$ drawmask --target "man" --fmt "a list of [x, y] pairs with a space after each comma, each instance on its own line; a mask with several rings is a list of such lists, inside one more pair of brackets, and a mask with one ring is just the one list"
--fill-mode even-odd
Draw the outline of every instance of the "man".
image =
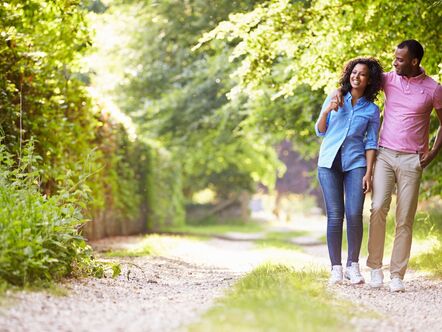
[[[396, 292], [405, 290], [403, 281], [410, 255], [412, 236], [412, 227], [417, 207], [420, 181], [423, 169], [435, 158], [442, 146], [442, 87], [425, 73], [420, 64], [424, 51], [420, 43], [415, 40], [406, 40], [397, 46], [395, 53], [394, 67], [395, 71], [384, 73], [383, 80], [383, 88], [385, 95], [384, 118], [380, 133], [379, 148], [373, 176], [373, 184], [372, 203], [369, 232], [367, 265], [371, 268], [371, 279], [370, 286], [378, 288], [383, 285], [382, 261], [383, 257], [386, 227], [386, 219], [390, 206], [392, 194], [395, 186], [397, 190], [396, 226], [394, 243], [390, 265], [390, 273], [391, 277], [390, 290]], [[430, 116], [434, 107], [439, 120], [439, 127], [435, 141], [431, 149], [429, 149], [429, 130]], [[338, 92], [337, 98], [341, 97]]]

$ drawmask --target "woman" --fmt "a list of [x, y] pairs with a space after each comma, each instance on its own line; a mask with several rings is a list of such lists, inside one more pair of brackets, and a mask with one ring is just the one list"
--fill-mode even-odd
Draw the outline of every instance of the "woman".
[[327, 215], [327, 243], [332, 267], [330, 279], [330, 284], [343, 282], [343, 270], [341, 260], [342, 234], [344, 212], [347, 223], [348, 257], [344, 276], [353, 284], [365, 283], [358, 264], [363, 232], [362, 217], [365, 194], [371, 191], [372, 183], [372, 171], [376, 152], [379, 127], [379, 109], [373, 102], [381, 87], [382, 68], [378, 61], [372, 58], [357, 58], [347, 63], [343, 71], [340, 81], [340, 89], [344, 98], [343, 106], [338, 106], [336, 98], [327, 97], [324, 103], [318, 120], [315, 126], [317, 135], [324, 137], [320, 150], [318, 164], [318, 177], [323, 193]]

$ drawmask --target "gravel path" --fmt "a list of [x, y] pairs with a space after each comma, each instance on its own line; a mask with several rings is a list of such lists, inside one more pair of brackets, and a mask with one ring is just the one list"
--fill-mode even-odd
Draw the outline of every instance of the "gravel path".
[[[188, 242], [168, 252], [167, 257], [152, 257], [124, 258], [123, 271], [119, 278], [89, 279], [67, 281], [63, 285], [68, 291], [68, 296], [57, 296], [44, 293], [33, 293], [21, 292], [8, 294], [7, 303], [0, 306], [0, 332], [55, 331], [59, 332], [78, 331], [139, 331], [163, 332], [179, 330], [197, 320], [237, 279], [261, 263], [271, 260], [277, 262], [279, 253], [268, 250], [257, 250], [252, 242], [242, 239], [236, 242], [219, 239]], [[351, 322], [357, 331], [442, 331], [442, 284], [440, 280], [431, 280], [411, 271], [406, 277], [407, 293], [390, 294], [387, 288], [373, 290], [365, 285], [360, 286], [342, 285], [329, 288], [337, 297], [350, 301], [359, 309], [360, 315], [355, 315]], [[327, 265], [325, 246], [317, 244], [313, 239], [303, 238], [297, 245], [305, 244], [305, 253], [289, 252], [280, 259], [299, 268], [311, 265]], [[122, 237], [103, 240], [93, 244], [97, 250], [127, 247], [141, 240], [136, 237]], [[363, 270], [364, 275], [368, 278], [368, 270]]]
[[[391, 332], [420, 331], [442, 331], [442, 283], [425, 277], [414, 272], [411, 272], [406, 275], [406, 292], [400, 293], [391, 293], [388, 288], [388, 282], [386, 282], [383, 288], [373, 290], [368, 285], [354, 286], [347, 284], [336, 286], [333, 290], [338, 297], [349, 300], [357, 306], [363, 311], [370, 311], [370, 314], [363, 314], [353, 318], [352, 323], [357, 327], [356, 331], [387, 331]], [[364, 274], [368, 277], [368, 272]]]
[[179, 326], [192, 322], [212, 304], [214, 298], [219, 297], [239, 276], [224, 269], [196, 265], [164, 257], [131, 259], [131, 262], [142, 268], [144, 272], [137, 268], [130, 267], [130, 275], [127, 275], [128, 269], [127, 264], [119, 278], [89, 279], [69, 282], [63, 285], [69, 289], [69, 296], [55, 296], [42, 293], [12, 293], [10, 306], [2, 309], [0, 313], [0, 331], [16, 332], [21, 331], [122, 331], [175, 331]]
[[[134, 258], [124, 257], [122, 273], [118, 278], [88, 279], [66, 281], [62, 286], [69, 291], [67, 296], [57, 296], [42, 292], [9, 292], [5, 302], [0, 305], [0, 332], [68, 332], [72, 331], [105, 332], [119, 331], [130, 332], [160, 332], [177, 331], [197, 320], [237, 279], [261, 263], [278, 258], [271, 250], [260, 250], [255, 248], [253, 242], [244, 240], [236, 241], [214, 239], [207, 241], [174, 241], [174, 247], [167, 250], [167, 257], [148, 256]], [[117, 237], [96, 242], [92, 245], [98, 251], [127, 248], [139, 243], [142, 239], [138, 237]], [[288, 252], [281, 260], [291, 259], [305, 265], [311, 264], [311, 256], [305, 254]]]

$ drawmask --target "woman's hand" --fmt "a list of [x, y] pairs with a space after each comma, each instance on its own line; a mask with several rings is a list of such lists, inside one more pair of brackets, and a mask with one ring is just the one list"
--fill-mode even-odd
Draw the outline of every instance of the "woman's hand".
[[338, 102], [336, 97], [332, 97], [328, 105], [322, 113], [317, 123], [317, 128], [320, 133], [325, 133], [327, 129], [327, 119], [329, 114], [332, 110], [337, 112], [338, 108]]
[[338, 106], [343, 106], [344, 102], [344, 100], [342, 90], [343, 89], [339, 88], [333, 92], [332, 97], [333, 98], [337, 100]]
[[364, 192], [364, 194], [371, 192], [372, 188], [372, 178], [371, 174], [365, 174], [365, 175], [362, 180], [362, 185]]
[[336, 97], [332, 97], [329, 104], [326, 109], [326, 114], [329, 114], [332, 110], [334, 111], [338, 111], [338, 107], [339, 107], [337, 98]]

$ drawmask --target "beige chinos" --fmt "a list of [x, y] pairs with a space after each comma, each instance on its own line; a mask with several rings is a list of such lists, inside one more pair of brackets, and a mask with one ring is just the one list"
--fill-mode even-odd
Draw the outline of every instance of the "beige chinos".
[[422, 172], [420, 164], [419, 154], [399, 152], [389, 149], [380, 147], [374, 169], [373, 182], [372, 204], [369, 229], [368, 250], [369, 254], [367, 264], [370, 268], [377, 269], [381, 268], [384, 250], [386, 227], [386, 219], [390, 206], [392, 195], [396, 184], [397, 201], [396, 212], [396, 224], [394, 244], [391, 258], [390, 267], [391, 278], [396, 277], [403, 279], [409, 261], [412, 238], [412, 229], [418, 201], [419, 188]]

